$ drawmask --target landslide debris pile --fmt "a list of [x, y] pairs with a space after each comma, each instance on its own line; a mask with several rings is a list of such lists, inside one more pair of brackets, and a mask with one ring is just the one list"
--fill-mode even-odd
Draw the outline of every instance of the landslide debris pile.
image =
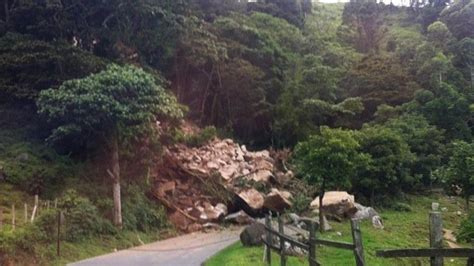
[[266, 210], [281, 211], [291, 207], [291, 193], [283, 189], [284, 185], [293, 177], [293, 173], [284, 169], [279, 169], [278, 165], [267, 150], [253, 152], [229, 139], [215, 138], [202, 146], [192, 148], [182, 144], [176, 144], [167, 148], [161, 164], [156, 167], [154, 190], [153, 195], [166, 206], [170, 212], [170, 220], [179, 228], [184, 231], [195, 231], [207, 227], [217, 227], [217, 223], [225, 219], [240, 223], [246, 223], [252, 220], [251, 216], [261, 216]]

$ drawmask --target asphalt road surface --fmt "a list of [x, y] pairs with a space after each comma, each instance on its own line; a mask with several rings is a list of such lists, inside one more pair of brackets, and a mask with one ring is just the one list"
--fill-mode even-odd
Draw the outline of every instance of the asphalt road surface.
[[240, 230], [227, 230], [208, 233], [194, 233], [173, 238], [109, 254], [80, 261], [68, 265], [75, 266], [148, 266], [154, 265], [163, 266], [199, 266], [210, 257], [224, 248], [237, 241], [239, 237]]

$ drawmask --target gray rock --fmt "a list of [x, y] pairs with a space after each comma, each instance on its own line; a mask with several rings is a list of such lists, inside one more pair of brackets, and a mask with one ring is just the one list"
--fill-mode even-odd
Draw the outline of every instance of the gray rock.
[[224, 220], [228, 222], [230, 222], [238, 224], [249, 224], [253, 222], [255, 220], [242, 210], [241, 211], [234, 213], [230, 214], [227, 216], [226, 216]]
[[265, 234], [265, 228], [263, 224], [259, 223], [253, 223], [245, 228], [240, 235], [240, 239], [243, 245], [246, 246], [255, 246], [262, 245], [263, 243], [262, 238]]
[[27, 153], [22, 153], [16, 157], [17, 162], [18, 161], [25, 162], [29, 160], [29, 154]]

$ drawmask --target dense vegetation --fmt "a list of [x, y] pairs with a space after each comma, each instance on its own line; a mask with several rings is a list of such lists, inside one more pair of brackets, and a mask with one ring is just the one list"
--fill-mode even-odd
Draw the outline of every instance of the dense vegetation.
[[[363, 201], [387, 206], [405, 194], [430, 187], [459, 188], [468, 205], [474, 187], [474, 0], [410, 1], [410, 5], [401, 7], [368, 1], [354, 1], [344, 4], [316, 4], [306, 0], [280, 1], [160, 0], [73, 1], [69, 0], [22, 1], [6, 0], [0, 8], [0, 182], [8, 183], [32, 195], [38, 193], [45, 199], [59, 198], [68, 187], [73, 187], [91, 200], [78, 200], [78, 208], [87, 208], [98, 219], [111, 218], [112, 193], [101, 185], [123, 179], [125, 199], [122, 207], [132, 209], [124, 219], [124, 227], [135, 230], [141, 216], [150, 220], [144, 227], [160, 226], [160, 208], [151, 207], [143, 192], [150, 163], [159, 153], [161, 144], [149, 122], [155, 119], [171, 124], [185, 112], [186, 118], [210, 129], [235, 138], [253, 148], [296, 148], [293, 162], [299, 177], [320, 190], [347, 189]], [[103, 227], [89, 230], [97, 233], [114, 234], [106, 219]], [[143, 198], [145, 213], [141, 213], [132, 202], [138, 197]], [[201, 140], [189, 140], [196, 146]], [[116, 217], [115, 224], [123, 223]]]

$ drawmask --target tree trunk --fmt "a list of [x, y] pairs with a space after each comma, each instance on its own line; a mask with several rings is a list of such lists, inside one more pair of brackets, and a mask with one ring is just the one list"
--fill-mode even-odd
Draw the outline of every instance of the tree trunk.
[[323, 200], [325, 192], [326, 179], [323, 179], [323, 181], [319, 197], [319, 224], [320, 232], [323, 233], [324, 231], [325, 224], [324, 223], [323, 203]]
[[119, 156], [118, 137], [115, 133], [112, 140], [112, 162], [111, 160], [112, 166], [113, 192], [114, 209], [113, 216], [113, 224], [119, 228], [122, 228], [121, 199], [120, 173]]
[[474, 89], [474, 66], [470, 66], [471, 82], [471, 89]]

